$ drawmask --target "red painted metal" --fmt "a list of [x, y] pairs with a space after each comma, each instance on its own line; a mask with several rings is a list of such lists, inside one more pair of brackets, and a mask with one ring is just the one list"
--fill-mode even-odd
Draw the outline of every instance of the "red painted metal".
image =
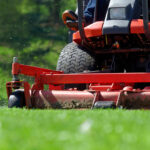
[[[101, 36], [102, 34], [103, 23], [105, 23], [103, 21], [99, 21], [97, 22], [96, 22], [84, 28], [85, 34], [85, 35], [87, 38]], [[77, 31], [77, 32], [73, 34], [73, 42], [74, 40], [77, 44], [80, 40], [81, 42], [81, 39], [79, 31]]]
[[139, 108], [150, 109], [150, 90], [148, 91], [141, 90], [125, 91], [123, 90], [119, 91], [101, 91], [97, 92], [83, 91], [61, 91], [51, 90], [53, 91], [48, 90], [48, 91], [41, 90], [39, 91], [35, 91], [32, 101], [34, 107], [39, 108], [61, 108], [65, 109], [74, 108], [90, 108], [98, 101], [113, 101], [119, 108], [119, 106], [123, 106], [124, 108], [128, 108], [128, 109], [132, 108], [137, 109]]
[[[107, 84], [109, 85], [105, 84], [90, 84], [89, 88], [90, 90], [99, 91], [111, 91], [123, 89], [127, 84], [126, 85], [124, 84], [118, 83], [115, 83], [111, 84]], [[133, 84], [132, 85], [133, 87]]]
[[7, 96], [9, 100], [9, 96], [11, 95], [13, 86], [12, 83], [13, 82], [7, 82], [6, 84]]
[[[51, 90], [45, 91], [41, 90], [39, 91], [35, 91], [32, 101], [34, 106], [36, 107], [43, 108], [79, 108], [91, 108], [92, 106], [93, 101], [95, 96], [95, 93], [88, 91], [58, 91], [54, 90], [50, 91]], [[117, 92], [109, 92], [109, 94], [106, 92], [101, 92], [99, 96], [97, 97], [97, 101], [101, 100], [102, 101], [112, 101], [117, 102], [118, 98], [118, 96], [120, 92], [119, 91]]]
[[131, 91], [124, 91], [120, 92], [120, 96], [118, 97], [117, 106], [123, 106], [124, 108], [131, 109], [139, 109], [141, 108], [146, 109], [150, 109], [150, 89], [149, 91], [139, 90], [135, 90]]
[[[144, 29], [143, 19], [136, 19], [131, 21], [130, 30], [131, 34], [145, 34]], [[150, 22], [149, 24], [149, 29], [150, 27]]]
[[23, 83], [24, 85], [23, 84], [25, 97], [26, 106], [27, 108], [31, 108], [32, 107], [31, 96], [32, 96], [30, 92], [30, 87], [29, 83], [24, 81]]
[[[99, 21], [97, 22], [96, 22], [84, 28], [86, 37], [89, 38], [94, 37], [98, 37], [102, 35], [102, 30], [104, 22], [103, 21]], [[133, 34], [145, 34], [144, 29], [143, 19], [135, 19], [131, 21], [130, 28], [130, 33]], [[73, 41], [77, 42], [75, 43], [79, 43], [81, 42], [81, 38], [78, 30], [75, 34], [74, 32], [73, 39]], [[150, 27], [150, 22], [149, 24], [149, 29]]]
[[12, 66], [12, 74], [14, 75], [23, 74], [28, 76], [37, 77], [35, 76], [39, 75], [43, 73], [47, 73], [51, 74], [55, 73], [59, 74], [64, 73], [60, 71], [56, 71], [48, 69], [47, 69], [36, 67], [25, 65], [17, 63], [13, 63]]
[[18, 66], [12, 68], [12, 74], [15, 75], [23, 74], [24, 75], [35, 77], [36, 82], [38, 82], [38, 84], [67, 84], [76, 83], [74, 84], [83, 83], [106, 83], [111, 83], [109, 84], [116, 83], [140, 83], [150, 82], [150, 73], [87, 73], [69, 74], [63, 74], [62, 72], [46, 69], [35, 67], [23, 65], [17, 63], [13, 63], [13, 66]]
[[[28, 82], [21, 81], [11, 82], [7, 83], [6, 88], [7, 86], [7, 93], [9, 97], [13, 90], [13, 88], [23, 87], [25, 95], [27, 109], [33, 107], [40, 108], [89, 108], [93, 106], [96, 101], [114, 101], [118, 107], [121, 105], [126, 108], [130, 108], [132, 105], [132, 108], [150, 108], [150, 88], [148, 87], [142, 90], [133, 88], [134, 83], [150, 83], [150, 73], [90, 73], [68, 74], [63, 74], [62, 72], [30, 66], [22, 65], [18, 63], [13, 63], [12, 74], [15, 75], [23, 74], [29, 76], [35, 77], [35, 82], [31, 89]], [[76, 84], [81, 83], [89, 85], [86, 91], [79, 91], [75, 89], [63, 90], [63, 84], [72, 84]], [[44, 90], [44, 86], [46, 83], [49, 87], [49, 90]], [[137, 102], [137, 104], [134, 103]]]
[[45, 74], [41, 75], [40, 82], [46, 84], [69, 84], [74, 83], [76, 84], [81, 83], [88, 83], [86, 84], [95, 83], [111, 83], [109, 84], [116, 83], [143, 83], [150, 82], [150, 73], [82, 73], [78, 74], [51, 74], [53, 75]]
[[[34, 106], [40, 108], [70, 108], [74, 108], [75, 106], [72, 105], [76, 105], [76, 107], [84, 108], [90, 107], [93, 100], [94, 96], [93, 94], [89, 92], [75, 91], [49, 91], [51, 90], [45, 91], [41, 90], [39, 91], [35, 91], [32, 101]], [[89, 105], [87, 107], [87, 103], [88, 101]], [[86, 107], [85, 105], [86, 103]], [[80, 106], [81, 105], [83, 106]]]
[[18, 67], [13, 67], [12, 74], [15, 75], [23, 74], [24, 75], [35, 77], [36, 82], [38, 82], [38, 84], [67, 84], [76, 83], [74, 84], [83, 83], [108, 83], [106, 84], [111, 83], [109, 84], [116, 83], [140, 83], [150, 82], [150, 73], [87, 73], [69, 74], [63, 74], [62, 72], [46, 69], [35, 67], [23, 65], [17, 63], [13, 63], [13, 66], [17, 66]]

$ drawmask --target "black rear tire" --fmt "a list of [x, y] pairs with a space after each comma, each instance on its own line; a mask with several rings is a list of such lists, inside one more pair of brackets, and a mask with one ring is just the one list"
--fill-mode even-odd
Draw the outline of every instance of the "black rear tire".
[[17, 90], [11, 94], [8, 101], [8, 108], [23, 108], [25, 105], [25, 100], [24, 91], [20, 90]]
[[[93, 55], [88, 52], [83, 48], [82, 48], [75, 43], [73, 42], [71, 43], [70, 43], [66, 46], [64, 48], [61, 52], [61, 53], [58, 60], [57, 67], [56, 69], [64, 72], [65, 73], [80, 73], [86, 71], [92, 71], [96, 70], [96, 61], [94, 55]], [[86, 89], [85, 88], [85, 83], [84, 85], [82, 84], [75, 85], [71, 84], [72, 85], [65, 85], [65, 88], [76, 88], [80, 90]]]

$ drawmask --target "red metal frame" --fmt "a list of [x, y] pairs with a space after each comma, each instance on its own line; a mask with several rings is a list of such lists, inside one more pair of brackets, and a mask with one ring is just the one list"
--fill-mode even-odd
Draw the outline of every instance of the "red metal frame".
[[54, 73], [57, 74], [55, 73], [60, 74], [64, 73], [60, 71], [56, 71], [48, 69], [47, 69], [36, 67], [26, 65], [20, 64], [16, 62], [17, 63], [13, 63], [12, 66], [12, 74], [15, 75], [23, 74], [29, 76], [35, 77], [43, 73], [47, 73], [52, 74]]
[[34, 77], [36, 82], [38, 82], [38, 84], [51, 84], [55, 85], [60, 84], [72, 84], [72, 83], [76, 84], [83, 83], [87, 84], [94, 83], [102, 83], [100, 84], [109, 83], [143, 83], [150, 82], [150, 73], [82, 73], [68, 74], [64, 74], [64, 73], [60, 71], [56, 71], [48, 69], [44, 69], [42, 68], [24, 65], [17, 63], [13, 63], [12, 66], [12, 73], [13, 75], [17, 75], [21, 74], [29, 76]]
[[[17, 63], [12, 63], [12, 74], [16, 76], [20, 74], [31, 76], [35, 78], [35, 83], [30, 87], [29, 83], [24, 81], [9, 82], [6, 84], [8, 97], [10, 96], [14, 88], [22, 87], [24, 88], [26, 103], [27, 109], [32, 107], [37, 105], [37, 101], [41, 101], [38, 104], [41, 109], [48, 104], [50, 105], [48, 107], [52, 106], [56, 103], [67, 103], [65, 102], [72, 103], [72, 101], [80, 101], [85, 108], [85, 102], [88, 102], [92, 106], [94, 102], [99, 100], [104, 101], [114, 101], [117, 105], [125, 102], [120, 100], [127, 98], [125, 93], [127, 92], [131, 93], [129, 97], [133, 98], [132, 97], [136, 95], [144, 99], [148, 99], [144, 96], [140, 96], [143, 94], [150, 98], [150, 88], [146, 88], [142, 90], [137, 89], [133, 89], [133, 85], [136, 83], [150, 83], [150, 73], [89, 73], [67, 74], [62, 73], [64, 72], [49, 70], [51, 69], [46, 69], [24, 65]], [[80, 84], [78, 83], [87, 84], [89, 88], [85, 91], [79, 91], [75, 89], [63, 90], [63, 84]], [[49, 90], [45, 91], [44, 84], [49, 85]]]
[[111, 83], [142, 83], [150, 82], [150, 74], [148, 73], [87, 73], [89, 74], [85, 73], [86, 74], [82, 73], [84, 74], [51, 74], [53, 75], [46, 74], [42, 74], [40, 77], [40, 82], [44, 84], [73, 84], [71, 83], [77, 84], [81, 83], [85, 84], [96, 83]]

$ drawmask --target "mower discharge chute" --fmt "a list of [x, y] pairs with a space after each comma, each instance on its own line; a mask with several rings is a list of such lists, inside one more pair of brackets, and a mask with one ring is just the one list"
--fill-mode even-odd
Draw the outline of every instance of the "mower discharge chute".
[[[103, 20], [98, 17], [101, 10], [96, 6], [93, 22], [88, 26], [83, 16], [83, 1], [78, 0], [78, 27], [79, 31], [75, 32], [73, 36], [73, 42], [67, 45], [62, 51], [59, 58], [57, 66], [57, 71], [19, 64], [15, 57], [12, 66], [13, 82], [8, 82], [6, 86], [9, 100], [8, 105], [10, 107], [21, 107], [25, 106], [28, 108], [56, 108], [71, 109], [76, 108], [80, 109], [93, 108], [114, 108], [118, 107], [130, 109], [138, 109], [140, 108], [149, 109], [150, 107], [150, 51], [149, 12], [150, 7], [149, 6], [148, 0], [110, 0], [108, 8]], [[34, 77], [34, 83], [31, 88], [29, 83], [25, 81], [20, 81], [19, 74]], [[48, 90], [43, 87], [46, 85], [50, 86]], [[100, 1], [97, 0], [97, 4], [98, 6]]]

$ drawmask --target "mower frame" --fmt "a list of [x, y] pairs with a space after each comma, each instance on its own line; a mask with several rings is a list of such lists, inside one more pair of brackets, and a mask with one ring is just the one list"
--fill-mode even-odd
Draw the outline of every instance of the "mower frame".
[[[82, 103], [81, 108], [87, 108], [86, 104], [88, 103], [88, 108], [90, 107], [92, 108], [97, 101], [109, 102], [108, 101], [114, 102], [115, 105], [119, 107], [120, 106], [127, 108], [131, 107], [131, 105], [129, 106], [125, 103], [125, 99], [130, 98], [133, 103], [140, 99], [142, 101], [142, 105], [138, 105], [139, 103], [134, 106], [134, 103], [131, 108], [150, 108], [150, 88], [146, 86], [143, 90], [139, 89], [134, 89], [134, 84], [139, 83], [150, 83], [150, 73], [94, 73], [88, 72], [90, 73], [66, 74], [62, 73], [64, 72], [49, 70], [51, 69], [45, 69], [37, 67], [29, 66], [21, 64], [15, 61], [12, 65], [12, 73], [14, 80], [16, 77], [16, 81], [9, 82], [6, 84], [8, 99], [12, 93], [13, 89], [17, 89], [23, 86], [25, 97], [26, 107], [29, 108], [34, 108], [34, 107], [38, 108], [37, 103], [35, 107], [36, 101], [40, 100], [40, 108], [54, 107], [55, 108], [67, 108], [66, 106], [62, 107], [63, 104], [59, 104], [67, 101], [68, 103], [74, 101], [78, 101], [78, 103]], [[64, 84], [87, 84], [87, 89], [83, 91], [78, 91], [76, 88], [72, 89], [64, 90]], [[34, 77], [34, 82], [31, 87], [29, 83], [25, 81], [18, 81], [20, 74], [32, 77]], [[44, 85], [49, 85], [49, 89], [44, 91]], [[46, 93], [41, 96], [40, 95], [41, 92]], [[78, 108], [78, 106], [73, 106], [73, 108]], [[41, 106], [42, 101], [45, 103]], [[59, 105], [61, 107], [58, 107], [58, 103]], [[17, 60], [16, 58], [13, 60]], [[57, 102], [57, 107], [56, 105]]]
[[[118, 73], [90, 72], [86, 71], [82, 73], [66, 74], [60, 71], [56, 71], [32, 66], [25, 65], [18, 63], [17, 57], [13, 59], [12, 69], [13, 81], [9, 82], [6, 84], [8, 100], [14, 89], [24, 88], [25, 102], [27, 108], [65, 108], [63, 109], [76, 108], [82, 109], [89, 108], [103, 108], [108, 107], [112, 108], [112, 106], [131, 109], [136, 109], [141, 108], [146, 109], [150, 109], [150, 87], [146, 85], [144, 89], [136, 88], [135, 84], [142, 83], [150, 83], [150, 73]], [[76, 43], [80, 43], [84, 44], [87, 48], [91, 49], [90, 45], [88, 45], [88, 37], [96, 36], [99, 35], [99, 36], [103, 35], [102, 30], [103, 25], [104, 21], [99, 21], [92, 24], [84, 28], [83, 6], [82, 5], [83, 0], [78, 0], [79, 27], [79, 31], [75, 33], [73, 38]], [[131, 20], [131, 34], [143, 34], [145, 33], [148, 38], [150, 33], [149, 28], [148, 7], [148, 0], [142, 0], [143, 4], [143, 10], [142, 8], [143, 15], [143, 19]], [[120, 49], [108, 51], [99, 51], [99, 53], [118, 53], [144, 51], [150, 51], [148, 47], [148, 49], [129, 49], [120, 50]], [[86, 84], [86, 89], [81, 91], [75, 88], [65, 89], [64, 86], [66, 84]], [[24, 81], [20, 81], [19, 76], [20, 74], [34, 78], [34, 82], [31, 86], [28, 82]], [[48, 90], [44, 89], [44, 84], [49, 86]]]

